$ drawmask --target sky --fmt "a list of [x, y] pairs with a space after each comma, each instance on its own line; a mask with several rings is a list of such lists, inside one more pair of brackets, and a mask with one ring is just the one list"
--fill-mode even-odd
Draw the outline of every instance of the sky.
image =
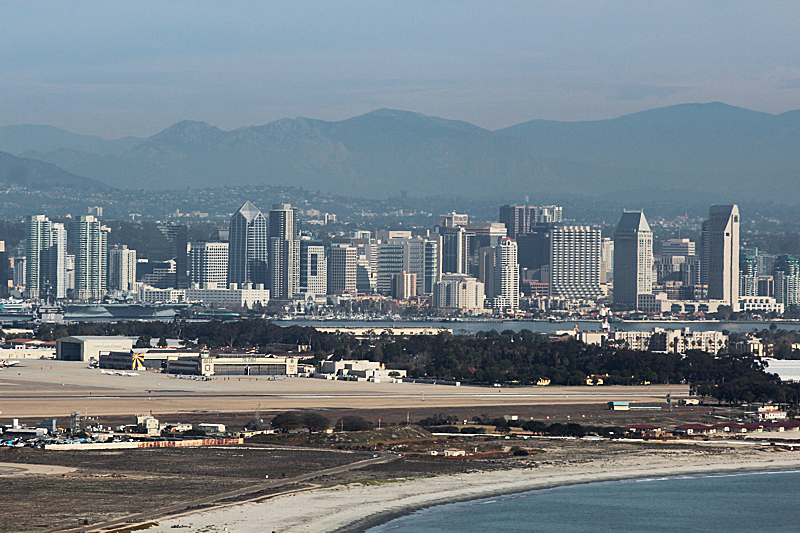
[[800, 2], [762, 1], [531, 1], [348, 1], [325, 2], [203, 1], [0, 1], [0, 96], [0, 124], [51, 124], [78, 133], [111, 137], [151, 135], [183, 119], [206, 121], [226, 130], [299, 116], [336, 121], [384, 107], [467, 121], [492, 130], [533, 119], [596, 120], [679, 103], [716, 101], [775, 114], [800, 108]]

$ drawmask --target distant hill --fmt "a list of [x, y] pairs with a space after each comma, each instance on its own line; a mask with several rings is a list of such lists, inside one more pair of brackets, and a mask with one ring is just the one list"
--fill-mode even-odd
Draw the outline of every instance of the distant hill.
[[[122, 153], [61, 146], [47, 152], [24, 152], [78, 174], [100, 179], [116, 187], [154, 189], [258, 184], [289, 185], [374, 197], [393, 195], [404, 190], [414, 196], [442, 195], [481, 196], [500, 193], [538, 195], [623, 196], [632, 200], [687, 193], [706, 194], [721, 201], [755, 193], [762, 199], [789, 199], [800, 192], [797, 170], [800, 165], [800, 111], [773, 115], [716, 103], [670, 106], [607, 120], [579, 122], [531, 121], [493, 132], [462, 121], [447, 120], [411, 112], [383, 109], [345, 120], [333, 122], [302, 118], [279, 120], [268, 124], [225, 131], [203, 122], [183, 121], [131, 146]], [[756, 193], [753, 183], [761, 184]]]
[[78, 190], [86, 192], [108, 190], [109, 186], [97, 180], [75, 175], [53, 164], [26, 158], [20, 158], [8, 153], [0, 152], [0, 187], [7, 188], [23, 188], [31, 190], [52, 190], [61, 188]]
[[145, 139], [134, 137], [126, 137], [114, 140], [105, 140], [99, 137], [72, 133], [50, 125], [12, 125], [0, 127], [0, 150], [19, 156], [26, 156], [30, 153], [46, 153], [62, 149], [66, 149], [89, 153], [108, 155], [121, 155]]

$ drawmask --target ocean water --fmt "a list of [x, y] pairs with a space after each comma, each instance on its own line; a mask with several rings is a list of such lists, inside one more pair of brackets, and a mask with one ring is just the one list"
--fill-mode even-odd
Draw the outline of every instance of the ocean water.
[[575, 533], [601, 532], [642, 533], [680, 532], [685, 533], [760, 533], [800, 531], [800, 507], [797, 502], [800, 491], [800, 470], [766, 471], [660, 477], [567, 486], [437, 506], [421, 510], [369, 529], [368, 533]]

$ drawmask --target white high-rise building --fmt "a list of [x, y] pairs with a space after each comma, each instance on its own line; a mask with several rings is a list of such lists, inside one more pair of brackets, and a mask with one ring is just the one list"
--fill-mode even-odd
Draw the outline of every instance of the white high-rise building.
[[301, 293], [320, 295], [328, 294], [328, 260], [324, 244], [320, 241], [315, 241], [305, 238], [300, 241], [300, 282], [299, 289]]
[[555, 225], [550, 232], [549, 291], [550, 297], [572, 300], [584, 299], [592, 300], [602, 297], [602, 292], [600, 286], [600, 263], [601, 231], [588, 226], [568, 225]]
[[29, 217], [27, 221], [26, 262], [26, 295], [33, 299], [61, 299], [66, 298], [67, 281], [66, 276], [66, 264], [67, 234], [64, 225], [59, 223], [52, 223], [45, 215], [34, 215]]
[[330, 247], [328, 258], [328, 293], [353, 292], [357, 292], [357, 274], [358, 252], [357, 247], [346, 244], [335, 244]]
[[636, 309], [638, 305], [638, 297], [642, 294], [652, 294], [653, 276], [653, 234], [643, 212], [624, 212], [619, 222], [614, 235], [614, 290], [613, 297], [615, 305], [629, 309]]
[[75, 277], [75, 292], [78, 300], [101, 299], [105, 294], [107, 287], [107, 237], [110, 230], [101, 224], [97, 218], [91, 215], [86, 215], [78, 217], [78, 230]]
[[519, 309], [520, 289], [520, 282], [517, 244], [514, 239], [506, 237], [501, 239], [495, 249], [494, 282], [494, 303], [493, 307], [501, 312], [515, 312]]
[[738, 206], [734, 205], [712, 205], [709, 212], [709, 219], [703, 224], [703, 263], [704, 281], [708, 284], [707, 299], [712, 300], [722, 300], [724, 304], [732, 307], [734, 311], [738, 311], [739, 301], [740, 222]]
[[268, 286], [272, 299], [289, 299], [299, 292], [300, 274], [300, 247], [297, 212], [290, 204], [275, 204], [269, 212], [268, 239]]
[[192, 243], [190, 251], [189, 260], [190, 282], [202, 286], [208, 284], [213, 283], [220, 287], [227, 287], [229, 256], [229, 243], [219, 242], [202, 242], [200, 243]]
[[268, 278], [267, 268], [268, 250], [268, 243], [267, 220], [263, 213], [247, 200], [231, 218], [229, 228], [229, 237], [227, 279], [228, 283], [242, 284], [247, 283], [267, 284]]
[[376, 250], [376, 264], [377, 292], [386, 295], [391, 295], [393, 291], [393, 283], [394, 275], [404, 271], [417, 276], [417, 295], [431, 294], [434, 286], [441, 276], [441, 260], [437, 239], [417, 238], [404, 237], [400, 238], [390, 238], [378, 241], [375, 246]]
[[136, 280], [136, 271], [137, 259], [136, 250], [128, 249], [126, 245], [115, 245], [109, 252], [109, 262], [108, 285], [109, 290], [132, 291]]
[[603, 237], [601, 243], [601, 272], [600, 279], [601, 283], [607, 283], [613, 280], [614, 276], [614, 242], [611, 238]]

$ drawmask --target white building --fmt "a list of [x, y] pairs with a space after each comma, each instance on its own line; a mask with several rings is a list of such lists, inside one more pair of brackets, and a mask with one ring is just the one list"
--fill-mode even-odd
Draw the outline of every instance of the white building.
[[519, 308], [520, 283], [517, 244], [513, 238], [503, 238], [495, 249], [494, 292], [493, 308], [502, 312], [516, 312]]
[[485, 294], [484, 284], [473, 277], [461, 274], [445, 274], [435, 287], [434, 296], [434, 307], [441, 309], [457, 309], [467, 313], [479, 313], [484, 311]]
[[739, 232], [740, 224], [738, 205], [712, 205], [709, 212], [709, 219], [704, 223], [702, 231], [703, 243], [703, 271], [705, 275], [702, 281], [708, 284], [708, 299], [725, 301], [725, 305], [732, 306], [733, 311], [738, 311], [739, 293], [739, 278], [740, 244]]
[[105, 295], [107, 287], [107, 237], [110, 229], [104, 226], [93, 215], [85, 215], [78, 218], [78, 230], [75, 272], [75, 288], [76, 298], [81, 300], [98, 299]]
[[775, 297], [757, 296], [748, 296], [739, 298], [739, 310], [743, 312], [760, 313], [767, 313], [774, 312], [778, 314], [783, 314], [785, 307], [783, 303], [778, 303]]
[[558, 225], [552, 228], [550, 240], [549, 283], [550, 297], [568, 300], [592, 300], [600, 298], [602, 294], [600, 286], [600, 257], [601, 231], [588, 226], [566, 225]]
[[48, 298], [61, 299], [66, 298], [67, 283], [66, 274], [66, 262], [67, 236], [65, 226], [59, 223], [52, 223], [45, 215], [34, 215], [27, 218], [26, 260], [25, 265], [26, 272], [25, 279], [26, 295], [31, 299]]
[[299, 289], [301, 293], [307, 294], [322, 295], [327, 294], [328, 290], [328, 260], [324, 244], [320, 241], [314, 241], [307, 239], [300, 240], [300, 280]]
[[[437, 239], [417, 238], [394, 238], [395, 234], [411, 232], [392, 231], [385, 233], [391, 236], [385, 240], [379, 240], [376, 244], [376, 264], [377, 292], [386, 295], [392, 294], [394, 275], [403, 271], [417, 275], [417, 295], [431, 294], [435, 283], [441, 278], [441, 261]], [[382, 231], [377, 234], [383, 235]]]
[[233, 284], [228, 288], [220, 287], [213, 283], [208, 283], [203, 286], [194, 283], [186, 292], [185, 297], [187, 302], [201, 302], [207, 306], [220, 307], [245, 307], [252, 308], [256, 303], [266, 307], [270, 300], [270, 291], [261, 284], [244, 284], [240, 286]]
[[346, 244], [335, 244], [331, 246], [328, 255], [328, 283], [327, 292], [330, 294], [342, 292], [357, 292], [358, 254], [357, 247]]
[[133, 289], [136, 278], [137, 255], [135, 250], [128, 249], [126, 245], [115, 245], [109, 252], [109, 275], [108, 286], [109, 290], [129, 291]]
[[273, 298], [278, 299], [290, 299], [299, 292], [300, 274], [300, 246], [298, 226], [297, 210], [289, 204], [274, 204], [269, 213], [268, 236], [268, 287]]
[[190, 282], [199, 284], [210, 283], [215, 283], [221, 286], [226, 286], [228, 275], [228, 261], [229, 243], [221, 242], [203, 242], [199, 243], [192, 243], [190, 251], [189, 260]]
[[636, 309], [639, 295], [652, 293], [653, 277], [653, 234], [643, 212], [636, 212], [624, 212], [619, 222], [614, 235], [614, 287], [613, 300], [616, 305], [628, 309]]

